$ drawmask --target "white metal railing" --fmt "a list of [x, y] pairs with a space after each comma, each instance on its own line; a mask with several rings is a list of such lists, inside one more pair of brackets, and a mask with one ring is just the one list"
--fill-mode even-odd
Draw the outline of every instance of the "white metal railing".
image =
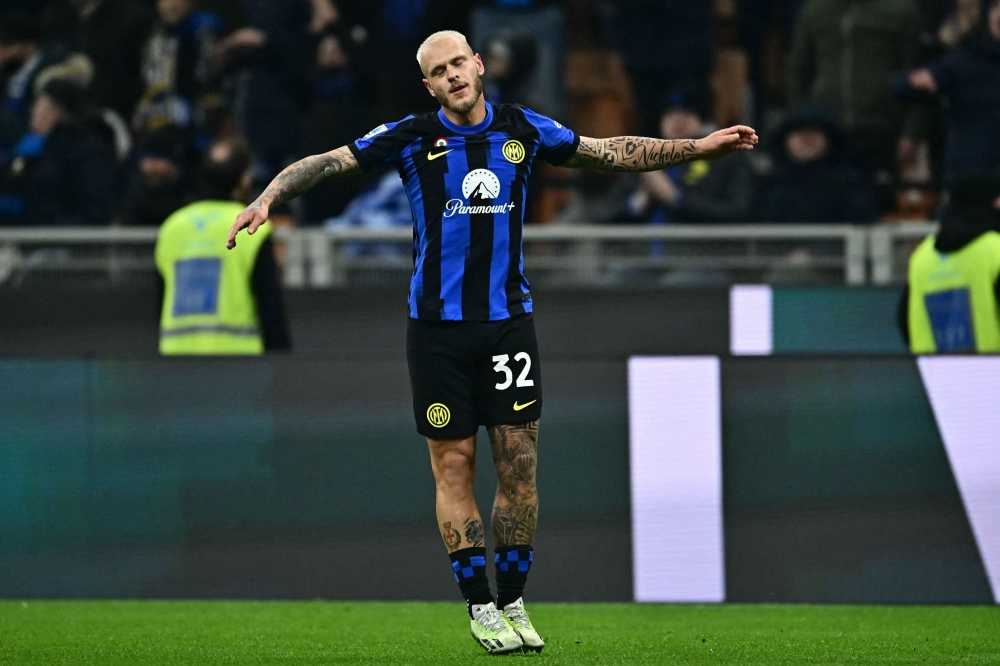
[[905, 282], [908, 259], [917, 244], [929, 235], [937, 233], [938, 227], [937, 223], [908, 223], [877, 226], [871, 229], [869, 239], [869, 253], [871, 264], [871, 284], [881, 286]]
[[[529, 279], [566, 285], [595, 285], [628, 284], [639, 281], [669, 284], [671, 276], [686, 276], [687, 282], [727, 280], [827, 281], [859, 286], [869, 283], [869, 264], [872, 284], [890, 284], [904, 280], [909, 246], [936, 229], [934, 224], [906, 223], [874, 226], [830, 225], [665, 225], [525, 226], [524, 231], [525, 263]], [[118, 282], [153, 271], [153, 251], [157, 230], [152, 228], [107, 227], [103, 228], [0, 228], [0, 283], [41, 274], [102, 274]], [[390, 281], [404, 282], [412, 268], [412, 231], [407, 228], [377, 229], [343, 228], [276, 229], [276, 237], [284, 246], [284, 273], [286, 286], [323, 288]]]

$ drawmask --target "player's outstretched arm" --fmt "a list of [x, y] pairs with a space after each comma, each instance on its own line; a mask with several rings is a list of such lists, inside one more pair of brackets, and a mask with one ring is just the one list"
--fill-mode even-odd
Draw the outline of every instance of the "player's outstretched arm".
[[644, 172], [657, 170], [699, 159], [711, 160], [720, 158], [740, 150], [751, 150], [759, 141], [754, 129], [746, 126], [734, 126], [713, 133], [701, 139], [667, 140], [630, 136], [626, 136], [603, 139], [580, 137], [580, 143], [576, 153], [562, 165], [569, 168], [584, 168], [628, 172]]
[[307, 157], [290, 165], [280, 172], [256, 200], [247, 207], [236, 219], [230, 230], [227, 245], [230, 250], [236, 246], [236, 236], [241, 229], [247, 229], [247, 233], [252, 234], [267, 220], [270, 207], [280, 205], [302, 194], [324, 179], [352, 174], [361, 171], [356, 159], [349, 149], [345, 146], [330, 152]]

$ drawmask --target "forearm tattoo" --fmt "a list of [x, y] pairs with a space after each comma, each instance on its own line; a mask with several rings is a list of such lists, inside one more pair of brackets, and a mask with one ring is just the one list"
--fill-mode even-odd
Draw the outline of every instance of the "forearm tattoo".
[[630, 136], [622, 136], [604, 139], [581, 137], [577, 152], [566, 162], [562, 165], [569, 168], [585, 168], [624, 172], [642, 172], [658, 170], [693, 160], [697, 155], [695, 140], [667, 140]]
[[492, 453], [498, 479], [498, 487], [491, 520], [492, 535], [495, 546], [520, 545], [531, 545], [537, 524], [538, 500], [535, 477], [537, 462], [537, 447], [538, 421], [525, 424], [495, 426], [489, 429]]
[[259, 208], [265, 200], [271, 208], [291, 200], [305, 192], [324, 179], [351, 174], [361, 170], [356, 159], [347, 147], [341, 147], [331, 152], [310, 156], [291, 164], [278, 174], [249, 209]]

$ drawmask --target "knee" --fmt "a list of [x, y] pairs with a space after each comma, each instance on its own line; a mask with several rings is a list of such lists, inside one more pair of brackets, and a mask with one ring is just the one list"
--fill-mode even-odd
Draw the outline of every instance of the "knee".
[[474, 459], [465, 453], [451, 450], [443, 452], [437, 456], [436, 466], [438, 487], [452, 494], [471, 494], [474, 482]]

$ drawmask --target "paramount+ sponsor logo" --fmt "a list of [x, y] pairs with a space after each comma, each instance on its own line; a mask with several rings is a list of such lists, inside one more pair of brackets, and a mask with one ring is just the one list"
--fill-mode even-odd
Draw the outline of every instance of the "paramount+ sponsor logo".
[[515, 208], [515, 203], [496, 204], [490, 203], [500, 195], [500, 182], [497, 176], [491, 171], [487, 169], [475, 169], [466, 175], [462, 184], [462, 193], [467, 201], [460, 199], [451, 199], [446, 203], [443, 217], [449, 218], [457, 214], [507, 214]]

